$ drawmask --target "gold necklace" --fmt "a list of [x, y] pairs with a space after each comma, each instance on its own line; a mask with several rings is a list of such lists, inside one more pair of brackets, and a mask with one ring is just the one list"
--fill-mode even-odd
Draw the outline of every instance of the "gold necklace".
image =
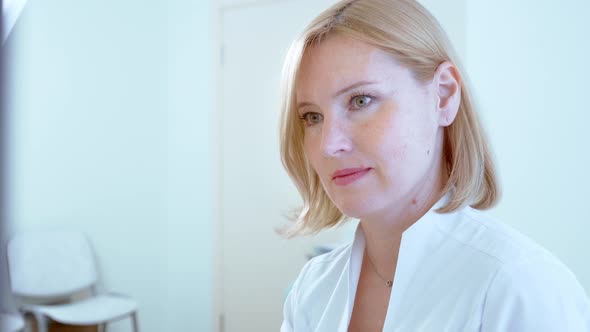
[[366, 255], [371, 265], [378, 276], [385, 282], [386, 286], [387, 287], [391, 288], [393, 283], [393, 280], [384, 278], [379, 272], [376, 267], [368, 253]]

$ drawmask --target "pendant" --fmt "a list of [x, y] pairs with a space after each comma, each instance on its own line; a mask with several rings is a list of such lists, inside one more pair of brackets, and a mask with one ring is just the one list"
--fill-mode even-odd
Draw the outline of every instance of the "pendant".
[[388, 287], [392, 287], [392, 282], [393, 284], [392, 280], [387, 280], [386, 283], [387, 288]]

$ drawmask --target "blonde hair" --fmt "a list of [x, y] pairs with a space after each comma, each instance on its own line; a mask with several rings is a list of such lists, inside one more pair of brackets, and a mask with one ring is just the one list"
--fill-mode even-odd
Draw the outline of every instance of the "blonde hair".
[[303, 126], [297, 116], [295, 90], [297, 76], [303, 55], [307, 49], [320, 43], [327, 36], [335, 33], [368, 43], [392, 55], [397, 61], [411, 70], [415, 78], [422, 82], [432, 79], [436, 70], [441, 63], [448, 61], [455, 65], [461, 77], [461, 101], [456, 118], [444, 131], [443, 162], [448, 172], [448, 181], [442, 192], [451, 194], [445, 204], [435, 211], [442, 213], [449, 213], [468, 205], [481, 210], [490, 208], [496, 204], [499, 198], [499, 187], [488, 143], [475, 111], [469, 87], [459, 61], [445, 33], [435, 18], [415, 0], [346, 0], [338, 3], [326, 10], [311, 22], [289, 50], [283, 70], [283, 78], [281, 111], [280, 146], [282, 163], [295, 184], [303, 200], [303, 205], [292, 218], [295, 223], [280, 233], [288, 237], [301, 234], [315, 233], [325, 228], [334, 226], [348, 218], [331, 202], [317, 175], [306, 159], [303, 148]]

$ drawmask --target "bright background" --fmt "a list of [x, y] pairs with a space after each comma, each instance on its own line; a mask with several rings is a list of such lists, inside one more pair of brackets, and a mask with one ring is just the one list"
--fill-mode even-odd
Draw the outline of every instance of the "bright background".
[[[232, 84], [249, 88], [252, 84], [239, 68], [227, 75], [232, 45], [224, 45], [232, 23], [244, 17], [266, 20], [271, 12], [279, 22], [301, 22], [291, 30], [301, 29], [310, 14], [297, 11], [299, 0], [250, 1], [244, 0], [191, 1], [171, 0], [165, 2], [117, 1], [29, 0], [5, 45], [7, 59], [7, 159], [8, 234], [37, 228], [72, 227], [85, 231], [92, 238], [101, 272], [101, 288], [127, 293], [139, 300], [141, 331], [217, 331], [221, 312], [225, 312], [226, 331], [278, 331], [283, 293], [305, 260], [301, 254], [322, 241], [279, 242], [290, 252], [268, 248], [254, 261], [242, 258], [255, 273], [268, 261], [274, 264], [258, 278], [274, 296], [272, 301], [257, 301], [261, 294], [235, 296], [223, 290], [231, 281], [224, 273], [234, 265], [225, 255], [264, 240], [260, 232], [240, 233], [245, 244], [232, 242], [223, 226], [233, 206], [227, 206], [226, 169], [244, 172], [259, 167], [246, 152], [242, 163], [224, 163], [229, 142], [243, 141], [244, 151], [265, 152], [265, 147], [249, 144], [250, 137], [227, 129], [228, 100], [242, 104], [251, 117], [258, 115], [248, 99], [231, 99], [224, 89]], [[478, 1], [474, 0], [424, 1], [425, 5], [441, 20], [463, 59], [477, 95], [481, 115], [497, 159], [503, 190], [502, 202], [491, 213], [550, 249], [572, 269], [586, 290], [590, 292], [590, 248], [585, 235], [590, 233], [590, 183], [587, 127], [590, 122], [587, 87], [590, 21], [590, 3], [584, 0], [544, 1]], [[273, 39], [284, 41], [276, 50], [252, 62], [261, 76], [278, 83], [279, 69], [266, 63], [280, 64], [290, 37], [277, 27], [267, 26], [268, 38], [252, 32], [256, 24], [239, 23], [245, 47]], [[279, 193], [274, 201], [254, 202], [261, 213], [269, 206], [282, 211], [290, 207]], [[247, 327], [225, 308], [247, 307], [252, 310]], [[250, 225], [281, 225], [277, 220], [243, 219], [245, 230]], [[327, 238], [333, 243], [349, 238], [351, 227]], [[275, 101], [277, 89], [257, 89], [258, 94]], [[260, 187], [249, 188], [253, 194], [264, 190], [271, 179], [260, 178]], [[276, 126], [270, 125], [256, 128], [276, 138]], [[128, 321], [113, 325], [110, 331], [128, 331]], [[297, 196], [290, 185], [283, 185], [288, 197]], [[10, 306], [11, 296], [3, 291], [3, 302]], [[277, 160], [271, 172], [282, 172]], [[298, 259], [284, 259], [295, 252]], [[240, 78], [227, 83], [224, 77]], [[252, 197], [244, 193], [244, 203]]]

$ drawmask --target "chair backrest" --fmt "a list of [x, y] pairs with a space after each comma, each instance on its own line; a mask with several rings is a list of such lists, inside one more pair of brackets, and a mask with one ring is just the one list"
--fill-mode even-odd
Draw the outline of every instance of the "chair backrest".
[[39, 231], [20, 234], [12, 238], [8, 243], [7, 251], [9, 272], [12, 291], [16, 296], [42, 298], [51, 298], [67, 296], [93, 286], [97, 280], [97, 273], [92, 248], [86, 236], [80, 232], [68, 230], [52, 230], [50, 231]]

